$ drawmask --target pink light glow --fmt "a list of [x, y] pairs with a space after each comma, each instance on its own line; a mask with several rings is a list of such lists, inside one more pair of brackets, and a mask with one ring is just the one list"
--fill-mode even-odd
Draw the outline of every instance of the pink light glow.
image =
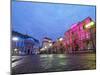
[[86, 24], [90, 22], [91, 21], [90, 18], [86, 18], [84, 21]]
[[71, 28], [71, 29], [75, 27], [78, 23], [76, 23], [72, 25]]
[[[88, 30], [84, 29], [84, 26], [88, 27], [87, 28], [92, 25], [93, 26], [95, 22], [93, 22], [91, 18], [87, 17], [89, 18], [87, 18], [80, 22], [73, 24], [69, 30], [65, 32], [65, 38], [67, 38], [63, 41], [66, 43], [66, 47], [70, 53], [71, 52], [73, 48], [74, 49], [76, 48], [74, 47], [78, 45], [79, 47], [80, 50], [84, 50], [87, 46], [86, 47], [87, 43], [87, 39], [88, 40], [92, 39], [89, 37], [91, 37], [90, 33], [91, 34], [90, 30], [86, 29]], [[76, 45], [74, 44], [78, 44], [77, 45]], [[95, 29], [94, 28], [94, 30], [95, 30]], [[75, 41], [75, 42], [74, 43], [74, 41]]]

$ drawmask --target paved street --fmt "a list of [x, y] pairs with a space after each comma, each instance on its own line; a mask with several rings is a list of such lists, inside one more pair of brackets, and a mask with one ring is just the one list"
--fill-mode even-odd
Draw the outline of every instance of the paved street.
[[86, 53], [88, 54], [76, 54], [74, 55], [70, 54], [64, 55], [66, 54], [47, 54], [49, 55], [43, 54], [39, 55], [21, 56], [17, 57], [19, 56], [14, 56], [13, 59], [19, 59], [15, 61], [13, 60], [12, 63], [12, 74], [20, 74], [29, 73], [48, 72], [61, 71], [65, 71], [80, 70], [95, 69], [96, 67], [96, 63], [95, 54], [91, 53], [93, 54]]

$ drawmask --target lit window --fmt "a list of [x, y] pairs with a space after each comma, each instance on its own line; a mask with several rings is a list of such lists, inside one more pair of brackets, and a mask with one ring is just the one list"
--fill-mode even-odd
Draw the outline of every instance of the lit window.
[[87, 38], [89, 38], [89, 34], [87, 32], [86, 37]]

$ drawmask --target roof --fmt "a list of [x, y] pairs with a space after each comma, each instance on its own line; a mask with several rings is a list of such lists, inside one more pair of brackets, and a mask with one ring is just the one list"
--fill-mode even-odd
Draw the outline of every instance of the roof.
[[39, 43], [39, 40], [36, 39], [26, 34], [23, 34], [16, 31], [12, 31], [12, 36], [17, 36], [24, 39], [32, 38], [35, 42]]

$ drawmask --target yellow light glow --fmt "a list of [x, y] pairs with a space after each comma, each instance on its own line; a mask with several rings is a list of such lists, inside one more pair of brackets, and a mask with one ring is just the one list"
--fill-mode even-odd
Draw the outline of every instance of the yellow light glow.
[[88, 28], [94, 25], [95, 23], [93, 21], [91, 22], [86, 25], [85, 24], [85, 28]]

